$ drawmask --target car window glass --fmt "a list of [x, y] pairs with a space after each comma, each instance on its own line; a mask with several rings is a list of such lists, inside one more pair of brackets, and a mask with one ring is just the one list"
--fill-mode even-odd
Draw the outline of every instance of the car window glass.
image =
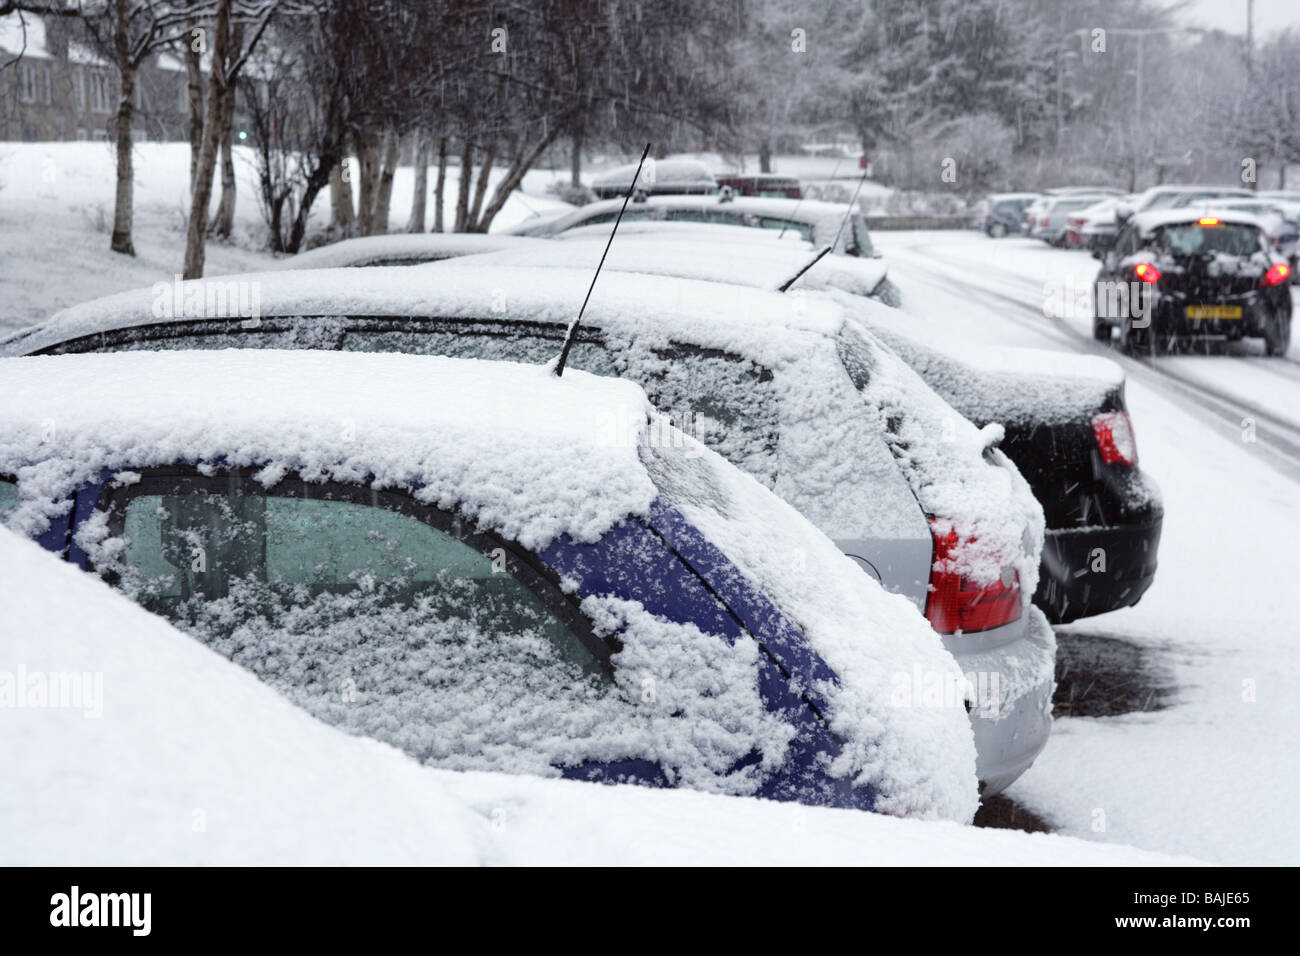
[[1160, 248], [1175, 255], [1196, 255], [1206, 253], [1220, 253], [1239, 256], [1249, 256], [1261, 249], [1260, 233], [1251, 225], [1226, 223], [1216, 226], [1204, 226], [1194, 223], [1167, 226], [1158, 231], [1156, 243]]
[[12, 512], [16, 510], [19, 504], [19, 493], [17, 484], [8, 478], [0, 477], [0, 524], [4, 523]]
[[855, 214], [850, 218], [853, 239], [857, 249], [857, 254], [863, 257], [872, 257], [874, 250], [866, 223], [862, 216]]
[[[341, 339], [340, 349], [348, 351], [387, 352], [510, 361], [538, 365], [551, 361], [558, 355], [563, 343], [565, 328], [561, 326], [528, 326], [486, 322], [449, 322], [414, 320], [403, 322], [356, 319]], [[598, 330], [584, 326], [573, 346], [569, 361], [573, 366], [600, 375], [620, 375], [620, 367], [613, 354], [601, 343]]]
[[758, 217], [758, 225], [762, 228], [772, 230], [784, 231], [787, 235], [794, 234], [803, 240], [809, 242], [813, 241], [813, 228], [810, 224], [773, 217]]
[[518, 577], [517, 558], [493, 554], [415, 516], [356, 501], [254, 493], [251, 481], [237, 491], [197, 481], [165, 490], [150, 488], [114, 500], [126, 544], [118, 564], [119, 584], [138, 602], [249, 670], [322, 720], [400, 747], [418, 759], [469, 767], [495, 767], [511, 753], [546, 752], [544, 737], [600, 733], [601, 722], [622, 720], [612, 677], [555, 611]]
[[589, 656], [566, 626], [547, 612], [529, 589], [486, 556], [449, 533], [426, 524], [418, 518], [353, 501], [255, 494], [194, 486], [175, 494], [137, 494], [127, 497], [124, 513], [125, 561], [142, 604], [174, 620], [189, 621], [199, 605], [242, 594], [256, 597], [250, 604], [227, 607], [223, 619], [206, 621], [211, 628], [227, 632], [261, 611], [261, 602], [278, 599], [309, 619], [320, 596], [381, 597], [383, 604], [406, 606], [425, 601], [442, 616], [463, 617], [495, 629], [534, 628], [569, 660], [580, 661]]
[[[627, 341], [608, 342], [600, 330], [585, 325], [571, 352], [568, 365], [596, 374], [625, 376], [642, 385], [653, 404], [680, 426], [738, 466], [770, 484], [775, 483], [778, 436], [777, 403], [771, 371], [732, 353], [685, 344], [651, 345]], [[363, 331], [355, 328], [343, 337], [341, 348], [351, 350], [394, 351], [543, 364], [558, 355], [565, 330], [561, 327], [526, 326], [501, 323], [448, 324], [440, 328], [431, 323], [419, 323], [397, 331]]]

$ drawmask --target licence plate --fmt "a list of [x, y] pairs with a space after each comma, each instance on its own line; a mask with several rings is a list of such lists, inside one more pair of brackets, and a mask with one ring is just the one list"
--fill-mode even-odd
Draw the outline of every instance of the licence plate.
[[1243, 314], [1242, 305], [1189, 305], [1185, 307], [1186, 317], [1190, 319], [1241, 319]]

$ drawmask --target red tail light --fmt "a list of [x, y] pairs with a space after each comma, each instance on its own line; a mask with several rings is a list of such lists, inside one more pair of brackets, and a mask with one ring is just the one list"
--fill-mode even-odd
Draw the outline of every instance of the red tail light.
[[1021, 612], [1019, 573], [1014, 570], [989, 586], [980, 586], [959, 573], [940, 569], [950, 565], [953, 555], [961, 543], [955, 529], [942, 536], [932, 531], [934, 551], [926, 613], [927, 618], [938, 633], [949, 634], [960, 632], [971, 633], [995, 628], [1019, 619]]
[[1135, 437], [1128, 412], [1116, 412], [1099, 414], [1093, 418], [1092, 425], [1103, 463], [1110, 464], [1122, 462], [1130, 466], [1136, 466], [1138, 458]]
[[1140, 262], [1134, 268], [1134, 272], [1138, 279], [1146, 283], [1153, 284], [1157, 283], [1161, 275], [1153, 264], [1145, 262]]
[[1046, 217], [1040, 219], [1039, 223], [1041, 227], [1048, 227], [1050, 224], [1050, 219]]
[[1283, 263], [1274, 263], [1265, 274], [1261, 280], [1261, 285], [1266, 286], [1272, 286], [1281, 283], [1287, 279], [1290, 271], [1289, 266]]

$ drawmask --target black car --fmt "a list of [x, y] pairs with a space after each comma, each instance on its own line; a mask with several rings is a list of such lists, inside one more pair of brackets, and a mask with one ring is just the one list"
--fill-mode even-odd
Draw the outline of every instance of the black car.
[[[871, 323], [871, 328], [905, 360], [947, 403], [978, 426], [999, 422], [1006, 432], [998, 447], [1016, 465], [1043, 508], [1047, 526], [1035, 602], [1055, 625], [1137, 604], [1154, 580], [1163, 521], [1163, 507], [1156, 483], [1139, 468], [1135, 434], [1125, 403], [1124, 377], [1116, 367], [1110, 377], [1081, 375], [1082, 367], [1052, 368], [1053, 355], [1025, 349], [1024, 361], [995, 369], [975, 365], [922, 343], [894, 328]], [[1035, 358], [1042, 363], [1037, 369], [1030, 366]]]
[[1257, 219], [1244, 211], [1178, 209], [1139, 213], [1123, 224], [1111, 248], [1093, 254], [1103, 262], [1094, 285], [1094, 338], [1109, 342], [1115, 328], [1125, 351], [1151, 352], [1170, 349], [1176, 343], [1207, 337], [1237, 340], [1247, 336], [1263, 338], [1268, 355], [1284, 355], [1289, 347], [1292, 305], [1289, 286], [1290, 266], [1273, 248]]

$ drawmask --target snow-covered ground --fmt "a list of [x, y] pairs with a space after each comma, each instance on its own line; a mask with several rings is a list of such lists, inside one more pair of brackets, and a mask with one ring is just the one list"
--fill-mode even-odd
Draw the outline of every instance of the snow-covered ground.
[[[1067, 837], [974, 828], [686, 791], [659, 791], [489, 773], [461, 773], [424, 767], [387, 745], [349, 735], [318, 722], [247, 672], [38, 546], [0, 528], [0, 602], [6, 623], [0, 647], [0, 761], [20, 771], [0, 776], [0, 864], [462, 864], [1149, 865], [1191, 862], [1123, 847], [1101, 847]], [[62, 706], [15, 706], [14, 683], [21, 675], [24, 691], [60, 673], [77, 678]]]
[[[1158, 577], [1139, 605], [1058, 629], [1058, 645], [1066, 662], [1127, 648], [1142, 665], [1130, 674], [1109, 674], [1138, 690], [1149, 689], [1153, 709], [1107, 718], [1059, 718], [1046, 751], [1007, 795], [1064, 833], [1234, 864], [1295, 864], [1300, 858], [1300, 830], [1295, 821], [1295, 782], [1300, 779], [1300, 704], [1292, 690], [1300, 669], [1290, 602], [1298, 560], [1293, 529], [1300, 523], [1300, 496], [1294, 479], [1273, 466], [1230, 420], [1210, 414], [1157, 377], [1129, 370], [1127, 394], [1144, 469], [1161, 484], [1166, 507]], [[1091, 352], [1090, 329], [1081, 317], [1067, 318], [1064, 330], [1043, 312], [980, 293], [982, 289], [1040, 304], [1056, 284], [1090, 280], [1096, 265], [1085, 253], [1055, 251], [1034, 240], [990, 240], [977, 233], [880, 233], [875, 234], [909, 309], [930, 335], [948, 340]], [[1300, 408], [1295, 345], [1288, 359], [1247, 359], [1240, 355], [1178, 357], [1231, 400], [1235, 396], [1293, 417]]]
[[[109, 251], [114, 211], [115, 164], [111, 144], [100, 142], [42, 143], [0, 143], [0, 334], [43, 320], [60, 309], [88, 299], [170, 280], [183, 266], [188, 197], [189, 146], [183, 143], [141, 143], [135, 149], [134, 258]], [[234, 157], [238, 182], [235, 227], [230, 243], [208, 241], [205, 272], [210, 275], [273, 269], [275, 258], [266, 250], [265, 228], [258, 210], [256, 177], [251, 150], [237, 146]], [[493, 229], [507, 228], [530, 215], [567, 207], [547, 192], [548, 184], [566, 174], [535, 169], [526, 175], [522, 192], [516, 191], [494, 221]], [[404, 230], [408, 221], [414, 185], [413, 168], [400, 166], [395, 176], [390, 209], [390, 229]], [[449, 169], [443, 202], [449, 222], [453, 218], [459, 169]], [[312, 228], [324, 227], [329, 217], [329, 195], [321, 194], [313, 206]], [[426, 229], [432, 222], [432, 190], [435, 170], [431, 169]], [[214, 186], [213, 211], [220, 194], [219, 183]], [[498, 169], [489, 180], [494, 187], [502, 173]]]

